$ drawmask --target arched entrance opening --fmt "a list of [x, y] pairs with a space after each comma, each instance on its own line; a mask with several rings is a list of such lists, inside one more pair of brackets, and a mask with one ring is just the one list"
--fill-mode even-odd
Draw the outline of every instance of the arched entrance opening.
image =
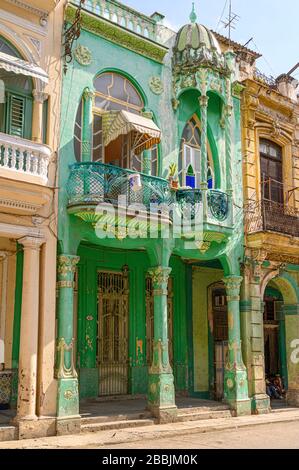
[[298, 371], [296, 365], [293, 360], [293, 342], [298, 336], [298, 318], [297, 314], [298, 302], [298, 289], [295, 279], [288, 273], [284, 273], [274, 277], [269, 274], [264, 280], [262, 288], [264, 307], [263, 317], [264, 337], [265, 375], [268, 381], [272, 382], [276, 379], [281, 380], [281, 386], [284, 391], [283, 396], [288, 397], [290, 389], [297, 389], [294, 383], [296, 384]]
[[282, 316], [281, 313], [283, 306], [283, 297], [281, 293], [277, 288], [274, 282], [270, 281], [265, 290], [263, 301], [264, 301], [263, 320], [264, 342], [265, 374], [266, 378], [272, 378], [279, 375], [281, 378], [283, 375], [283, 363], [285, 354], [282, 350], [286, 348], [283, 343], [283, 334], [281, 320]]

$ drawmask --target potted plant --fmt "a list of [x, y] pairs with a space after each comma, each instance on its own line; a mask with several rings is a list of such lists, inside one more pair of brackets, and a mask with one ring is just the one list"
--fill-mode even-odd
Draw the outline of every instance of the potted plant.
[[171, 188], [174, 189], [178, 189], [179, 187], [178, 175], [177, 170], [177, 164], [175, 163], [171, 163], [169, 167], [169, 173], [168, 178], [170, 185]]

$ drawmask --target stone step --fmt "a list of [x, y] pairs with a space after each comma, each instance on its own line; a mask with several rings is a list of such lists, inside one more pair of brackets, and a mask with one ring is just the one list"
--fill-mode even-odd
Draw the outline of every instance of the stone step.
[[229, 411], [230, 409], [228, 405], [224, 404], [218, 404], [220, 405], [211, 406], [191, 407], [182, 408], [178, 408], [178, 412], [181, 413], [186, 414], [190, 414], [206, 412], [212, 412], [212, 413], [216, 412], [225, 411]]
[[137, 420], [150, 418], [151, 416], [150, 412], [143, 411], [143, 412], [130, 413], [126, 414], [99, 416], [84, 416], [84, 412], [81, 416], [81, 425], [90, 424], [103, 423], [112, 422]]
[[191, 414], [192, 413], [183, 413], [180, 409], [177, 418], [177, 422], [196, 421], [214, 419], [232, 418], [231, 412], [229, 410], [215, 411], [198, 411]]
[[15, 440], [18, 438], [17, 435], [17, 429], [15, 426], [5, 425], [0, 425], [0, 441], [10, 441]]
[[139, 419], [135, 420], [112, 421], [104, 423], [93, 423], [85, 424], [81, 425], [81, 433], [89, 433], [107, 430], [112, 430], [123, 429], [133, 427], [149, 426], [154, 424], [154, 420], [150, 419]]
[[288, 412], [299, 412], [299, 408], [293, 407], [284, 406], [280, 408], [273, 408], [271, 409], [271, 413], [275, 413]]

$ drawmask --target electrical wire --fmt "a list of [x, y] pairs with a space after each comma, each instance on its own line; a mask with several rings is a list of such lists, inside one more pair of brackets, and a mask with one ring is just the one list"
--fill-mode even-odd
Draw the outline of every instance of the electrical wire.
[[224, 15], [228, 2], [228, 0], [226, 0], [225, 3], [224, 7], [221, 14], [220, 18], [216, 27], [216, 32], [218, 32], [218, 29]]

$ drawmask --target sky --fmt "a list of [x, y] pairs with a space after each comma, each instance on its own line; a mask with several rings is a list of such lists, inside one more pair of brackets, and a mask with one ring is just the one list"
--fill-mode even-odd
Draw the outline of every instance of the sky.
[[[299, 0], [232, 0], [232, 11], [240, 16], [236, 28], [232, 33], [232, 39], [242, 44], [253, 38], [248, 47], [263, 54], [262, 58], [258, 60], [257, 66], [263, 73], [276, 77], [283, 73], [287, 73], [299, 60]], [[156, 11], [166, 16], [166, 25], [176, 30], [181, 26], [189, 22], [189, 16], [192, 6], [192, 0], [121, 0], [121, 2], [145, 14], [149, 15]], [[226, 8], [223, 20], [228, 16], [228, 8], [229, 0], [196, 0], [195, 5], [198, 18], [198, 22], [224, 35], [228, 35], [228, 31], [219, 22], [226, 3]], [[293, 75], [299, 80], [299, 68]]]

